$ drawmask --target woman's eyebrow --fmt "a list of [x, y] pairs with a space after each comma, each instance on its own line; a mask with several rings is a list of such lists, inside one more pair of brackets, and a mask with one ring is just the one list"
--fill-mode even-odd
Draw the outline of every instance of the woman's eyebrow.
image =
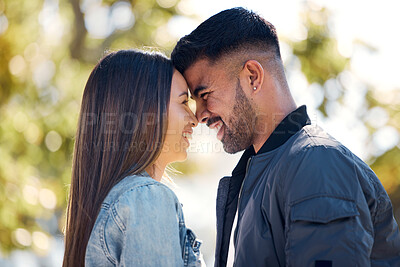
[[180, 97], [184, 95], [186, 95], [188, 98], [188, 92], [182, 92], [181, 95], [180, 93], [178, 97]]

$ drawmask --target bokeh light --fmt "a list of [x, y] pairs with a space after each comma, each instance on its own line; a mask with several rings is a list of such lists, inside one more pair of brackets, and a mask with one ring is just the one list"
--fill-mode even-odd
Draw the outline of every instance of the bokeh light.
[[377, 150], [374, 152], [375, 156], [379, 156], [388, 150], [392, 149], [394, 147], [398, 144], [399, 144], [399, 134], [397, 130], [394, 127], [390, 126], [384, 126], [376, 131], [373, 135], [373, 142], [375, 143]]
[[157, 2], [160, 6], [160, 7], [165, 8], [170, 8], [176, 5], [178, 1], [179, 0], [156, 0]]
[[19, 243], [18, 244], [26, 247], [31, 245], [32, 241], [32, 237], [30, 233], [25, 229], [21, 228], [19, 228], [14, 231], [14, 233], [15, 241]]
[[56, 207], [57, 201], [56, 195], [55, 195], [53, 191], [52, 191], [48, 189], [44, 188], [39, 191], [39, 199], [40, 203], [44, 208], [49, 209], [53, 209]]
[[111, 8], [111, 12], [110, 19], [113, 25], [114, 29], [124, 30], [128, 30], [129, 29], [133, 26], [135, 22], [135, 18], [133, 13], [132, 12], [132, 8], [130, 2], [121, 1], [120, 2], [116, 2]]
[[8, 28], [8, 20], [6, 16], [4, 15], [0, 15], [0, 35], [5, 32]]
[[21, 75], [26, 68], [26, 63], [24, 59], [21, 55], [17, 55], [11, 59], [9, 63], [9, 67], [11, 74], [18, 76]]
[[13, 123], [15, 130], [19, 131], [17, 132], [22, 132], [27, 128], [28, 124], [28, 119], [26, 115], [21, 111], [20, 111], [14, 116], [13, 121]]
[[53, 77], [55, 73], [56, 69], [54, 62], [50, 60], [44, 60], [40, 62], [37, 62], [33, 71], [33, 80], [38, 88], [42, 88], [48, 85], [50, 81]]
[[112, 31], [112, 26], [109, 22], [109, 12], [110, 8], [107, 6], [103, 6], [99, 4], [99, 5], [92, 5], [86, 13], [85, 20], [85, 25], [88, 30], [89, 34], [94, 38], [98, 38], [101, 39], [106, 37], [110, 35]]
[[50, 243], [48, 236], [44, 233], [39, 231], [36, 231], [32, 233], [32, 242], [35, 248], [37, 248], [39, 253], [44, 254], [48, 252]]
[[24, 135], [27, 142], [33, 144], [39, 144], [41, 140], [42, 134], [41, 129], [34, 123], [32, 122], [28, 124], [24, 132]]
[[29, 185], [25, 185], [24, 189], [23, 190], [23, 195], [26, 202], [32, 205], [36, 205], [38, 202], [39, 191], [38, 190], [36, 187]]
[[58, 133], [55, 131], [51, 131], [46, 135], [45, 139], [45, 143], [47, 147], [51, 152], [55, 152], [61, 147], [62, 143], [62, 138], [59, 133]]

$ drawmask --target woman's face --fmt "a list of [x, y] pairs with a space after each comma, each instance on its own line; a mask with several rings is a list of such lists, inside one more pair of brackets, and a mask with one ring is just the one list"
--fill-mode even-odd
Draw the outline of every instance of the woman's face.
[[198, 122], [192, 111], [190, 109], [188, 105], [188, 86], [182, 75], [175, 69], [172, 79], [171, 92], [168, 114], [168, 127], [162, 153], [159, 157], [163, 157], [166, 164], [176, 161], [182, 161], [186, 159], [187, 155], [187, 149], [189, 146], [189, 139], [191, 139], [193, 131], [191, 128], [197, 126]]

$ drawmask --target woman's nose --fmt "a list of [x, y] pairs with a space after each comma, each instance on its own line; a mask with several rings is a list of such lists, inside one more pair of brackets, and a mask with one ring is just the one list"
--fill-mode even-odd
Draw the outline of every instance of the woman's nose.
[[198, 121], [196, 117], [193, 113], [193, 112], [190, 111], [190, 122], [192, 127], [196, 127], [198, 125]]

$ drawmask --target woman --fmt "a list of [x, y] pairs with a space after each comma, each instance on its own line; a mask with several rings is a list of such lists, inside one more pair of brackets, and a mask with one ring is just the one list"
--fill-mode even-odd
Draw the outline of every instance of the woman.
[[185, 227], [181, 206], [174, 193], [160, 182], [167, 164], [171, 162], [185, 160], [190, 136], [198, 121], [188, 107], [187, 85], [181, 74], [173, 68], [170, 60], [159, 54], [128, 50], [124, 50], [109, 54], [100, 61], [91, 73], [84, 91], [75, 144], [71, 185], [67, 215], [63, 267], [91, 266], [201, 266], [200, 244], [193, 233]]

